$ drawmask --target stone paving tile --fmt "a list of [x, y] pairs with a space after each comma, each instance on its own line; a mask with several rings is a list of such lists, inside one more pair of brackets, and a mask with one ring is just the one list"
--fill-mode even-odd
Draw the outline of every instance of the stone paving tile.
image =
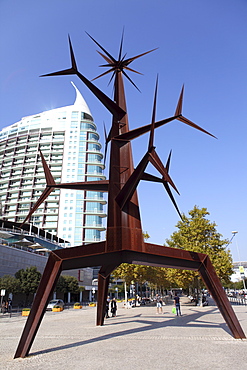
[[[0, 315], [0, 369], [9, 370], [39, 369], [66, 370], [77, 367], [88, 370], [119, 369], [137, 370], [162, 369], [208, 369], [241, 370], [247, 369], [247, 340], [237, 340], [232, 337], [229, 330], [216, 306], [198, 307], [187, 305], [185, 300], [182, 304], [182, 318], [171, 314], [171, 305], [163, 306], [164, 313], [157, 315], [155, 307], [143, 306], [130, 309], [126, 309], [119, 306], [117, 317], [107, 319], [104, 326], [100, 327], [95, 326], [96, 314], [96, 308], [84, 308], [80, 310], [69, 309], [59, 313], [47, 312], [43, 320], [28, 357], [24, 359], [12, 360], [27, 318], [19, 316], [9, 317]], [[235, 311], [246, 334], [247, 334], [247, 306], [234, 306]]]

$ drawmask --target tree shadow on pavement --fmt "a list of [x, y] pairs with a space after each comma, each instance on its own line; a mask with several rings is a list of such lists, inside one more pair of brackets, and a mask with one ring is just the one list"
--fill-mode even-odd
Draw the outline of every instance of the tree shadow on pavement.
[[[116, 327], [120, 325], [129, 324], [132, 322], [135, 323], [142, 324], [142, 326], [124, 330], [117, 331], [114, 333], [110, 333], [96, 337], [67, 344], [35, 352], [31, 352], [29, 356], [34, 356], [42, 354], [47, 353], [69, 349], [74, 347], [78, 347], [90, 344], [133, 334], [136, 334], [167, 327], [184, 327], [188, 330], [191, 328], [220, 328], [224, 330], [231, 337], [231, 333], [226, 323], [219, 323], [207, 320], [203, 320], [202, 317], [206, 315], [211, 314], [218, 313], [218, 309], [214, 308], [211, 309], [206, 312], [201, 312], [195, 309], [193, 313], [178, 317], [175, 315], [166, 314], [170, 316], [160, 315], [158, 318], [161, 321], [157, 321], [157, 317], [155, 315], [156, 320], [152, 319], [152, 316], [148, 315], [138, 314], [129, 318], [130, 319], [126, 320], [126, 316], [122, 315], [124, 320], [122, 320], [119, 316], [112, 321], [110, 325]], [[117, 318], [121, 320], [116, 322]], [[203, 336], [203, 332], [202, 334], [199, 336]], [[181, 334], [181, 340], [183, 337]]]

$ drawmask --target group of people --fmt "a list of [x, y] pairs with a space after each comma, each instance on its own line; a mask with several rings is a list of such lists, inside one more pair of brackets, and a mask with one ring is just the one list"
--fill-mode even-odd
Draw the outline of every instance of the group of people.
[[[112, 299], [112, 301], [108, 295], [106, 303], [105, 317], [107, 318], [111, 317], [109, 315], [109, 309], [113, 317], [116, 317], [117, 307], [117, 303], [115, 298]], [[178, 316], [182, 316], [181, 312], [180, 303], [180, 299], [176, 292], [174, 296], [174, 303], [176, 310], [177, 317]], [[162, 307], [164, 303], [160, 295], [156, 294], [156, 301], [157, 313], [163, 313], [163, 309]]]
[[7, 301], [3, 301], [1, 307], [1, 309], [2, 313], [6, 313], [6, 312], [10, 313], [12, 308], [12, 301], [10, 298]]
[[109, 310], [111, 311], [112, 317], [116, 317], [117, 307], [117, 303], [115, 298], [114, 298], [111, 300], [109, 296], [107, 297], [106, 306], [105, 317], [107, 318], [111, 317], [109, 315]]
[[[177, 316], [182, 316], [181, 312], [180, 303], [180, 299], [176, 292], [173, 298]], [[161, 313], [162, 314], [163, 312], [163, 308], [161, 307], [165, 304], [164, 303], [160, 295], [156, 294], [156, 302], [157, 314]]]

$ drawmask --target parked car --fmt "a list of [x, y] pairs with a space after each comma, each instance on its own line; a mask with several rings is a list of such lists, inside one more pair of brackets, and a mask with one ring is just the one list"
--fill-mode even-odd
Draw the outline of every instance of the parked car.
[[46, 310], [49, 311], [53, 311], [51, 310], [55, 307], [53, 306], [58, 306], [62, 308], [64, 308], [64, 304], [63, 300], [59, 299], [53, 299], [55, 300], [51, 300], [47, 306]]

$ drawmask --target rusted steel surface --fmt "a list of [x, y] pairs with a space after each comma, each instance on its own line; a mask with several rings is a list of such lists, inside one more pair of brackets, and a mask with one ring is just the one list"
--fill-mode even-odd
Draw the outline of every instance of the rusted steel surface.
[[239, 322], [235, 314], [228, 298], [226, 294], [211, 262], [207, 255], [203, 264], [199, 270], [202, 278], [211, 294], [217, 305], [228, 326], [232, 333], [233, 337], [237, 339], [242, 339], [246, 337]]
[[107, 298], [109, 281], [111, 272], [119, 265], [117, 264], [114, 264], [110, 265], [106, 265], [102, 266], [98, 274], [98, 290], [97, 311], [97, 317], [96, 324], [99, 325], [103, 325], [105, 316], [106, 306], [106, 302]]
[[41, 280], [29, 315], [25, 326], [17, 349], [14, 358], [20, 357], [24, 357], [28, 354], [33, 342], [46, 310], [47, 305], [51, 297], [51, 294], [53, 291], [61, 272], [61, 267], [62, 261], [55, 255], [52, 252], [49, 257]]
[[[44, 313], [49, 297], [62, 270], [81, 268], [89, 266], [102, 266], [99, 275], [99, 285], [97, 315], [97, 325], [103, 325], [105, 309], [110, 273], [121, 263], [134, 263], [155, 266], [159, 266], [199, 271], [206, 285], [216, 302], [232, 333], [235, 338], [246, 338], [229, 302], [211, 263], [207, 256], [203, 254], [146, 243], [143, 238], [138, 198], [136, 190], [140, 180], [162, 182], [178, 214], [182, 218], [177, 205], [171, 191], [170, 186], [178, 192], [174, 183], [169, 174], [170, 153], [165, 167], [160, 159], [154, 147], [154, 133], [155, 129], [175, 120], [180, 121], [211, 136], [214, 136], [182, 115], [183, 89], [182, 88], [174, 116], [157, 122], [155, 118], [157, 95], [157, 81], [156, 83], [151, 124], [133, 130], [129, 129], [124, 87], [123, 76], [127, 77], [130, 82], [136, 87], [133, 81], [127, 76], [126, 71], [137, 72], [128, 67], [130, 63], [148, 52], [126, 59], [122, 54], [123, 37], [120, 46], [119, 55], [117, 59], [113, 57], [96, 41], [90, 36], [102, 51], [100, 54], [108, 64], [102, 65], [110, 69], [99, 76], [112, 72], [114, 81], [114, 100], [110, 99], [78, 71], [70, 38], [69, 44], [71, 59], [71, 68], [46, 75], [51, 76], [76, 74], [81, 80], [112, 114], [112, 124], [106, 142], [111, 144], [109, 168], [109, 180], [77, 183], [56, 184], [41, 153], [46, 178], [47, 186], [37, 203], [27, 216], [26, 221], [46, 198], [54, 188], [65, 188], [108, 192], [108, 211], [106, 241], [52, 252], [48, 262], [34, 301], [33, 307], [23, 332], [15, 357], [24, 357], [28, 354]], [[132, 155], [131, 140], [147, 132], [151, 133], [146, 153], [135, 170]], [[145, 172], [148, 163], [152, 164], [161, 175], [161, 179]]]

